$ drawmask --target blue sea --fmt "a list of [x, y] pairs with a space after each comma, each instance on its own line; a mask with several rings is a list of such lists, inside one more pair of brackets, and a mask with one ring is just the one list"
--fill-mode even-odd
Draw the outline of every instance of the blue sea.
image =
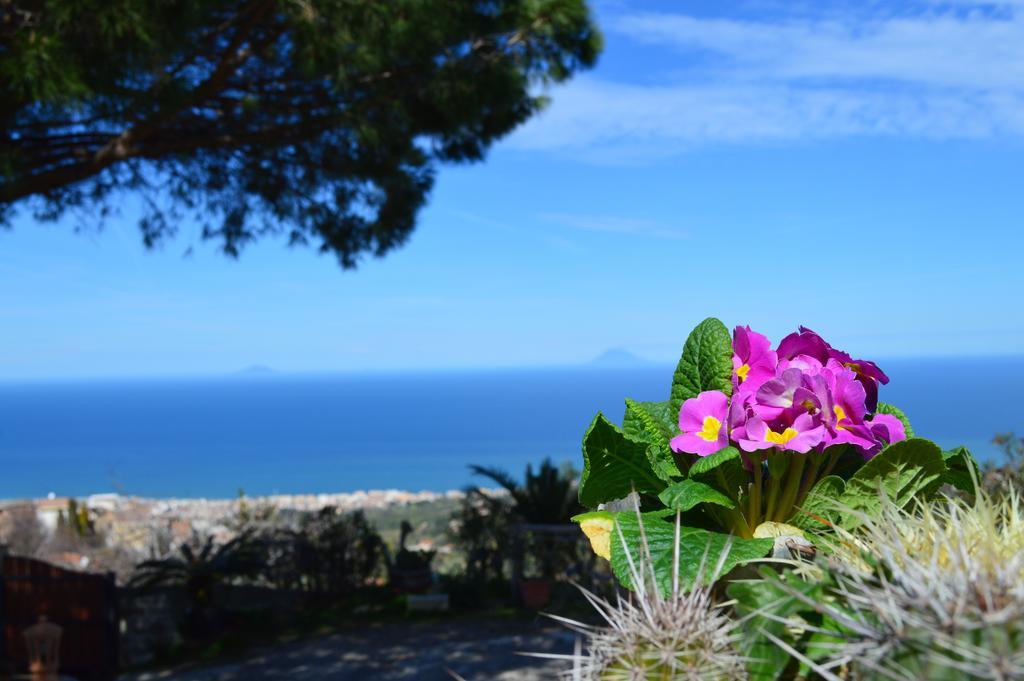
[[[247, 494], [340, 492], [367, 489], [449, 490], [474, 482], [467, 464], [497, 465], [519, 475], [527, 463], [549, 458], [581, 464], [580, 437], [598, 410], [619, 422], [625, 396], [647, 401], [666, 399], [671, 379], [671, 366], [631, 369], [582, 368], [362, 374], [244, 376], [210, 379], [0, 384], [0, 498], [76, 495], [107, 492], [159, 497], [231, 497], [243, 488]], [[969, 359], [898, 360], [881, 363], [893, 381], [882, 389], [881, 399], [904, 408], [919, 435], [931, 437], [944, 447], [966, 444], [980, 459], [995, 456], [992, 434], [1014, 430], [1024, 434], [1024, 417], [1014, 392], [1024, 381], [1024, 356]]]

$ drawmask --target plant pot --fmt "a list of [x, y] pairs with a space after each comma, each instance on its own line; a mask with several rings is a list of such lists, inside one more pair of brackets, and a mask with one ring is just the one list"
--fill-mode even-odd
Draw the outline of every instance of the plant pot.
[[524, 607], [534, 610], [538, 610], [544, 607], [549, 603], [551, 595], [551, 584], [550, 580], [542, 578], [535, 579], [524, 579], [519, 584], [519, 590], [522, 603]]

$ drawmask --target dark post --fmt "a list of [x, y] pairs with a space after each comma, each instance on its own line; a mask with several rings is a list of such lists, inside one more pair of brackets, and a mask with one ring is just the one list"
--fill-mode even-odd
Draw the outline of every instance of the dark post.
[[511, 587], [511, 594], [513, 602], [519, 602], [520, 598], [519, 586], [524, 574], [524, 530], [523, 526], [517, 524], [512, 527], [512, 564]]
[[115, 677], [119, 668], [119, 649], [120, 617], [118, 603], [118, 597], [116, 581], [116, 573], [108, 572], [105, 578], [105, 586], [107, 607], [105, 615], [108, 637], [107, 645], [108, 655], [108, 667], [107, 672], [111, 678]]
[[8, 548], [6, 544], [0, 544], [0, 673], [4, 673], [12, 667], [7, 655], [6, 624], [6, 605], [5, 601], [6, 585], [5, 575], [6, 559], [8, 552]]

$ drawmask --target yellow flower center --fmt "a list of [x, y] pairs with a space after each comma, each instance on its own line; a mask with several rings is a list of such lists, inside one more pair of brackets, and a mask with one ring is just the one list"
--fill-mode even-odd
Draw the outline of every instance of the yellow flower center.
[[798, 431], [792, 427], [788, 427], [781, 433], [777, 433], [769, 429], [765, 436], [766, 441], [779, 445], [784, 445], [798, 436]]
[[721, 421], [712, 416], [705, 416], [702, 429], [695, 434], [709, 442], [715, 441], [718, 439], [721, 427]]
[[750, 366], [748, 364], [744, 364], [736, 369], [736, 374], [739, 378], [741, 383], [746, 381], [750, 370]]
[[836, 419], [836, 429], [845, 429], [847, 428], [840, 423], [847, 418], [844, 409], [839, 405], [834, 405], [833, 409]]

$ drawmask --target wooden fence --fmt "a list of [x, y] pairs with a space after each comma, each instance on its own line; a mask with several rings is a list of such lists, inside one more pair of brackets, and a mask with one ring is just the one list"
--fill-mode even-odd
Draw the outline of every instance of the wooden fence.
[[116, 588], [113, 574], [104, 575], [75, 572], [33, 559], [3, 555], [0, 573], [0, 654], [18, 670], [27, 668], [27, 653], [22, 634], [25, 628], [37, 622], [41, 616], [62, 627], [63, 633], [60, 650], [60, 671], [85, 681], [111, 678], [116, 675], [118, 659], [118, 619], [116, 602]]

